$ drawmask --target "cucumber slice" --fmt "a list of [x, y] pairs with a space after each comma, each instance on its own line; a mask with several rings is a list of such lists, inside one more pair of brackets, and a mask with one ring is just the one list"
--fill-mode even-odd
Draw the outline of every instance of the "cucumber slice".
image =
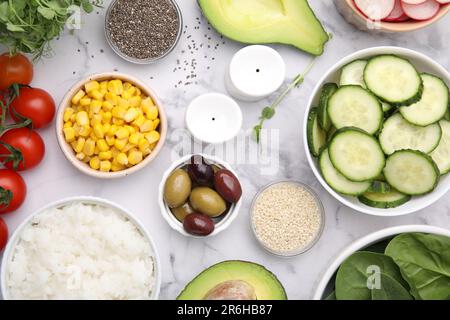
[[320, 155], [321, 150], [326, 143], [327, 139], [325, 131], [322, 130], [319, 125], [318, 120], [317, 108], [312, 108], [309, 115], [307, 126], [307, 135], [309, 147], [311, 154], [316, 157]]
[[383, 128], [379, 136], [380, 143], [385, 154], [389, 155], [399, 150], [408, 149], [421, 151], [425, 153], [429, 153], [437, 147], [442, 137], [442, 131], [439, 124], [433, 124], [426, 127], [422, 127], [414, 125], [405, 120], [400, 113], [396, 113], [386, 120], [383, 126]]
[[421, 195], [429, 193], [435, 189], [439, 181], [440, 175], [439, 169], [431, 157], [422, 152], [414, 150], [400, 150], [391, 155], [386, 161], [386, 166], [384, 170], [384, 174], [388, 183], [400, 192], [409, 195]]
[[391, 188], [389, 184], [383, 181], [379, 181], [375, 180], [377, 181], [373, 181], [369, 190], [369, 192], [384, 193], [389, 193], [391, 190]]
[[382, 109], [385, 114], [392, 110], [393, 108], [393, 106], [385, 102], [381, 101], [382, 107]]
[[371, 134], [375, 134], [381, 127], [383, 119], [383, 111], [380, 103], [374, 95], [359, 86], [352, 85], [339, 88], [331, 97], [328, 103], [328, 113], [333, 124], [338, 129], [346, 127], [354, 127], [359, 128]]
[[427, 74], [421, 74], [424, 86], [423, 94], [421, 100], [409, 106], [400, 108], [399, 111], [407, 121], [420, 126], [426, 126], [437, 122], [443, 118], [448, 110], [449, 100], [449, 90], [444, 81], [437, 77]]
[[349, 180], [357, 182], [369, 181], [374, 179], [381, 174], [385, 164], [385, 156], [378, 141], [374, 137], [359, 129], [355, 128], [343, 128], [335, 134], [329, 145], [329, 152], [331, 161], [334, 167]]
[[356, 196], [362, 194], [368, 190], [371, 186], [371, 182], [352, 182], [346, 178], [335, 169], [330, 160], [329, 155], [328, 149], [324, 149], [320, 155], [319, 164], [322, 175], [324, 179], [331, 188], [338, 192], [342, 194]]
[[331, 127], [327, 134], [327, 141], [331, 141], [331, 140], [336, 132], [338, 130], [334, 127]]
[[367, 64], [367, 60], [355, 60], [342, 68], [340, 79], [340, 86], [351, 85], [358, 85], [366, 89], [366, 85], [364, 81], [364, 70]]
[[364, 80], [368, 89], [383, 101], [395, 106], [409, 105], [420, 100], [422, 95], [423, 87], [422, 79], [413, 65], [407, 60], [394, 55], [381, 55], [370, 59], [364, 71]]
[[450, 172], [450, 122], [442, 119], [439, 123], [443, 133], [442, 138], [439, 144], [435, 150], [430, 154], [432, 158], [437, 165], [440, 171], [441, 175], [446, 174]]
[[358, 198], [360, 202], [369, 206], [383, 209], [394, 208], [402, 205], [411, 200], [411, 196], [403, 194], [397, 191], [392, 189], [390, 192], [386, 193], [367, 192], [360, 196]]
[[329, 98], [335, 93], [338, 88], [338, 86], [334, 83], [327, 83], [323, 86], [322, 90], [319, 103], [318, 112], [318, 118], [321, 128], [327, 131], [331, 128], [332, 124], [327, 111]]
[[444, 120], [450, 121], [450, 112], [448, 108], [444, 116]]

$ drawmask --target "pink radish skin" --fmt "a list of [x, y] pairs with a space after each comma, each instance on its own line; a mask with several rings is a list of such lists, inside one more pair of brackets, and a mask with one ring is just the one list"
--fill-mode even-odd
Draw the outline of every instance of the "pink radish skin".
[[383, 19], [383, 21], [392, 22], [398, 21], [400, 19], [404, 18], [406, 15], [402, 9], [401, 0], [396, 0], [395, 3], [394, 9], [392, 11], [387, 17]]
[[406, 3], [402, 0], [402, 7], [406, 15], [415, 20], [421, 21], [430, 19], [434, 17], [438, 13], [440, 9], [440, 4], [434, 0], [427, 0], [421, 4], [413, 5]]
[[387, 17], [388, 17], [394, 8], [395, 4], [395, 0], [354, 0], [356, 7], [367, 17], [372, 20], [376, 20], [377, 21], [382, 20]]
[[428, 0], [400, 0], [403, 2], [407, 4], [411, 4], [414, 5], [423, 3], [427, 1]]
[[446, 4], [450, 4], [450, 0], [435, 0], [441, 4], [445, 5]]

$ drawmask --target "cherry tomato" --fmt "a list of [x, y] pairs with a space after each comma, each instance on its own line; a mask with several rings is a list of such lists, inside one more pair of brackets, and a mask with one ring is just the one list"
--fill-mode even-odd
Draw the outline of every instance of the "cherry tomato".
[[16, 172], [12, 170], [8, 169], [0, 169], [0, 214], [8, 213], [14, 211], [20, 207], [24, 201], [26, 196], [27, 188], [24, 179]]
[[18, 54], [11, 56], [7, 53], [3, 53], [5, 54], [0, 55], [0, 90], [4, 90], [8, 89], [11, 85], [15, 83], [19, 84], [28, 85], [32, 81], [33, 75], [33, 66], [31, 62], [22, 54]]
[[8, 237], [8, 229], [6, 224], [3, 219], [0, 218], [0, 252], [5, 248], [7, 243]]
[[56, 108], [55, 107], [55, 103], [52, 97], [44, 90], [37, 88], [22, 87], [19, 92], [19, 94], [12, 102], [10, 108], [10, 113], [14, 120], [18, 121], [20, 119], [15, 115], [18, 114], [21, 116], [32, 120], [33, 129], [38, 129], [46, 126], [50, 124], [54, 117]]
[[[23, 159], [21, 159], [17, 168], [14, 168], [14, 161], [6, 161], [5, 166], [10, 169], [14, 169], [21, 171], [31, 169], [38, 165], [43, 160], [45, 153], [45, 145], [42, 139], [38, 133], [28, 128], [11, 129], [0, 137], [0, 142], [8, 145], [20, 151]], [[0, 160], [5, 160], [4, 155], [13, 156], [9, 149], [0, 143]]]

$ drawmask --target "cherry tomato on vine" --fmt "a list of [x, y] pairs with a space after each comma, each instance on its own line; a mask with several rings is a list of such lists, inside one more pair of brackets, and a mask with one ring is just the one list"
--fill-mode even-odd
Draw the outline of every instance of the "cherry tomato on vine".
[[[28, 128], [20, 128], [16, 129], [12, 129], [3, 134], [0, 138], [0, 161], [2, 161], [7, 168], [21, 171], [31, 169], [38, 165], [43, 160], [45, 153], [45, 145], [42, 139], [38, 133]], [[17, 150], [15, 151], [11, 150], [11, 147]], [[20, 153], [15, 152], [20, 150]]]
[[24, 179], [16, 172], [12, 170], [8, 169], [0, 169], [0, 214], [8, 213], [14, 211], [20, 207], [24, 201], [26, 196], [27, 188]]
[[6, 224], [3, 219], [0, 218], [0, 252], [5, 248], [7, 243], [8, 237], [8, 229]]
[[24, 87], [20, 88], [18, 96], [13, 100], [10, 107], [10, 111], [12, 118], [16, 121], [21, 121], [17, 114], [32, 121], [32, 125], [34, 129], [39, 129], [48, 125], [52, 122], [55, 114], [55, 103], [52, 97], [44, 90], [37, 88]]
[[5, 53], [0, 56], [0, 90], [4, 90], [8, 89], [11, 85], [15, 83], [19, 84], [28, 85], [32, 81], [33, 75], [33, 66], [27, 57], [21, 54], [16, 54], [10, 57], [9, 53]]

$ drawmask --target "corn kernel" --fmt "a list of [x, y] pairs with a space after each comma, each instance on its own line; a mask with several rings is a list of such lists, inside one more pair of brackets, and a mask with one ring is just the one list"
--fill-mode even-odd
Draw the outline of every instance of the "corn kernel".
[[134, 96], [129, 99], [130, 107], [137, 108], [140, 106], [142, 98], [138, 96]]
[[116, 95], [110, 92], [107, 92], [104, 97], [106, 100], [108, 102], [114, 106], [118, 104], [118, 98], [120, 98]]
[[83, 153], [78, 153], [77, 152], [76, 157], [78, 160], [83, 161], [85, 159], [86, 155]]
[[83, 136], [81, 137], [86, 137], [90, 136], [91, 131], [91, 127], [88, 125], [84, 126], [79, 127], [78, 135]]
[[100, 82], [99, 86], [101, 90], [102, 90], [106, 89], [107, 91], [108, 81], [103, 81], [101, 82]]
[[76, 121], [79, 126], [84, 126], [89, 125], [89, 119], [88, 115], [86, 111], [81, 111], [76, 114]]
[[126, 90], [130, 89], [130, 88], [134, 86], [129, 82], [125, 82], [124, 84], [123, 82], [123, 89]]
[[106, 151], [102, 152], [99, 152], [99, 156], [100, 160], [108, 160], [112, 158], [113, 156], [112, 157], [112, 152], [110, 151]]
[[126, 109], [128, 109], [130, 106], [130, 104], [128, 100], [120, 98], [118, 101], [118, 105], [123, 108]]
[[147, 112], [147, 109], [148, 111], [150, 107], [154, 106], [154, 104], [151, 98], [149, 97], [146, 98], [141, 101], [141, 107], [144, 112]]
[[132, 124], [138, 127], [139, 127], [145, 123], [146, 119], [143, 115], [141, 115], [137, 117], [135, 121], [134, 120]]
[[71, 101], [73, 103], [71, 104], [77, 105], [80, 101], [86, 94], [83, 90], [79, 90], [73, 97]]
[[113, 124], [107, 132], [107, 135], [112, 136], [114, 136], [117, 131], [118, 131], [119, 127], [117, 125]]
[[128, 143], [121, 151], [125, 153], [127, 153], [132, 150], [136, 150], [135, 145], [134, 145], [130, 143]]
[[69, 107], [70, 108], [66, 108], [66, 110], [64, 112], [64, 120], [65, 122], [70, 121], [71, 117], [74, 113], [75, 111], [74, 109]]
[[89, 162], [90, 167], [95, 170], [99, 170], [100, 168], [100, 159], [97, 157], [93, 157]]
[[113, 118], [113, 124], [118, 125], [116, 126], [121, 126], [125, 124], [123, 123], [125, 123], [123, 119]]
[[117, 163], [113, 161], [111, 168], [111, 171], [116, 172], [126, 169], [125, 168], [124, 166]]
[[63, 126], [63, 128], [71, 128], [73, 125], [74, 124], [70, 121], [66, 122], [65, 122]]
[[135, 96], [141, 96], [142, 93], [140, 89], [136, 87]]
[[92, 100], [92, 99], [88, 97], [83, 97], [85, 98], [80, 99], [79, 104], [81, 106], [89, 106]]
[[145, 137], [151, 145], [152, 144], [158, 142], [160, 140], [160, 136], [159, 132], [155, 131], [152, 131], [145, 136]]
[[128, 138], [130, 134], [128, 130], [125, 128], [120, 128], [116, 133], [116, 138], [120, 139], [124, 139]]
[[69, 143], [74, 141], [75, 139], [75, 132], [74, 128], [64, 128], [63, 131], [65, 136], [65, 140]]
[[76, 142], [75, 146], [73, 148], [76, 153], [81, 153], [83, 151], [84, 147], [86, 141], [85, 138], [81, 137], [80, 136]]
[[127, 100], [131, 98], [133, 96], [133, 92], [132, 94], [129, 90], [124, 90], [121, 95], [122, 98]]
[[129, 125], [125, 125], [124, 128], [127, 129], [130, 135], [136, 133], [136, 129], [133, 127]]
[[128, 123], [133, 122], [131, 121], [135, 120], [138, 115], [138, 113], [136, 109], [134, 108], [129, 108], [123, 118]]
[[128, 158], [129, 164], [134, 165], [138, 164], [139, 163], [143, 160], [143, 156], [142, 152], [133, 150], [134, 151], [130, 151]]
[[94, 115], [92, 115], [91, 118], [91, 122], [90, 120], [91, 126], [96, 126], [94, 125], [101, 124], [102, 122], [102, 117], [98, 114]]
[[138, 133], [134, 133], [130, 135], [129, 139], [129, 143], [136, 145], [138, 144], [140, 139], [142, 138], [142, 134]]
[[112, 116], [116, 118], [123, 119], [127, 112], [125, 108], [118, 106], [117, 106], [113, 108], [111, 114], [112, 112]]
[[88, 93], [92, 91], [97, 90], [100, 88], [100, 84], [96, 81], [91, 81], [85, 84], [85, 89], [87, 93], [88, 91]]
[[126, 140], [128, 139], [115, 139], [114, 145], [116, 149], [117, 148], [120, 151], [126, 146], [128, 141]]
[[73, 124], [76, 120], [76, 114], [75, 113], [71, 115], [73, 116], [70, 116], [70, 120]]
[[121, 80], [112, 80], [108, 82], [108, 91], [116, 95], [121, 95], [123, 92], [123, 84]]
[[94, 99], [101, 101], [103, 100], [104, 96], [105, 95], [98, 90], [93, 90], [95, 91], [90, 92], [90, 96]]
[[112, 118], [112, 113], [108, 111], [102, 114], [102, 122], [106, 124], [110, 122]]
[[94, 131], [95, 136], [100, 139], [103, 139], [104, 137], [104, 133], [103, 126], [101, 124], [97, 124], [92, 128], [94, 128], [93, 133]]
[[100, 164], [100, 171], [105, 172], [109, 172], [111, 170], [111, 166], [112, 166], [111, 162], [106, 160], [107, 161], [101, 161]]
[[110, 130], [111, 126], [111, 125], [110, 123], [107, 123], [103, 124], [103, 132], [106, 133]]
[[147, 111], [144, 112], [149, 120], [154, 120], [158, 118], [158, 113], [159, 115], [158, 108], [155, 106], [150, 106]]
[[153, 121], [149, 120], [147, 120], [140, 126], [139, 127], [141, 132], [149, 132], [153, 130], [154, 130], [154, 126]]
[[98, 149], [100, 152], [104, 152], [109, 150], [109, 146], [106, 141], [105, 139], [100, 139], [98, 140], [97, 140], [96, 144], [98, 148]]
[[104, 111], [111, 111], [114, 106], [110, 101], [103, 101], [102, 103], [102, 107]]
[[124, 153], [119, 153], [116, 157], [116, 159], [117, 163], [124, 166], [128, 165], [128, 158], [126, 154]]
[[115, 140], [114, 136], [110, 136], [108, 134], [105, 138], [106, 141], [109, 146], [113, 146], [115, 142]]
[[155, 131], [157, 129], [160, 123], [160, 119], [158, 118], [153, 121], [154, 129]]
[[139, 150], [144, 153], [144, 152], [148, 150], [150, 146], [150, 142], [146, 139], [140, 139], [138, 145]]
[[90, 110], [89, 108], [90, 113], [95, 114], [101, 113], [100, 112], [102, 108], [102, 102], [98, 100], [92, 100], [90, 106]]
[[88, 156], [92, 156], [94, 154], [95, 150], [95, 141], [94, 141], [91, 139], [87, 139], [84, 145], [83, 152], [84, 154]]

